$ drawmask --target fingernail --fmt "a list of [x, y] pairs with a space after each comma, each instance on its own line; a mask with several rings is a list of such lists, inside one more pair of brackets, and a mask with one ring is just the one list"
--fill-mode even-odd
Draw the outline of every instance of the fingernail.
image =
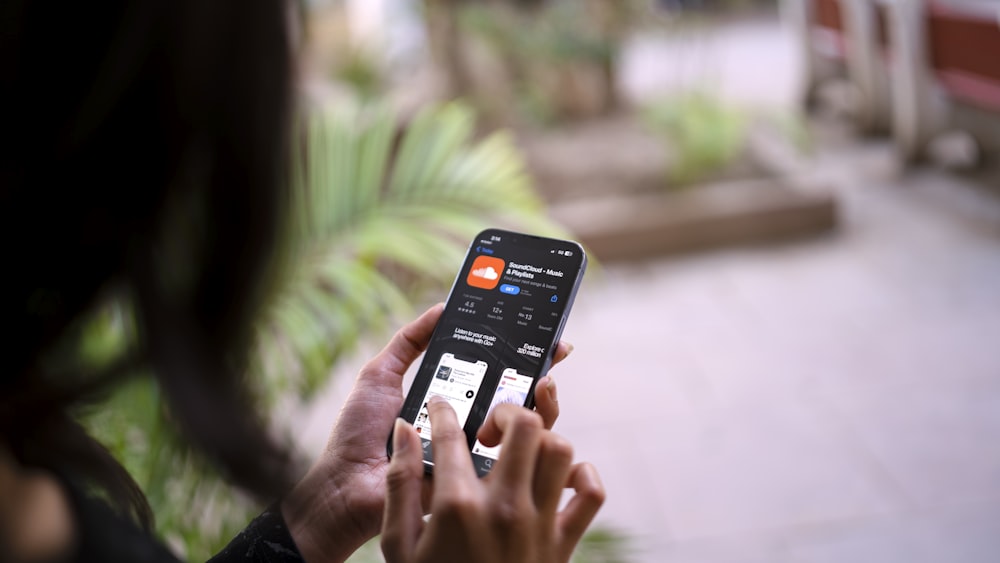
[[439, 395], [433, 395], [428, 401], [428, 405], [436, 404], [444, 402], [447, 402], [444, 398]]
[[563, 341], [566, 346], [567, 350], [566, 355], [567, 358], [575, 349], [575, 347], [571, 342]]
[[397, 455], [404, 453], [409, 445], [410, 441], [404, 437], [405, 428], [408, 426], [407, 422], [402, 418], [397, 418], [394, 423], [393, 436], [393, 452]]
[[549, 376], [549, 380], [546, 387], [551, 398], [554, 402], [558, 402], [556, 384], [554, 378], [551, 376]]

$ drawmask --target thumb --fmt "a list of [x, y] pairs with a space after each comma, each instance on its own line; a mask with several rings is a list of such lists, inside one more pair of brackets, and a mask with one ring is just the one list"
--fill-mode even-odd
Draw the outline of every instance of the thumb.
[[404, 561], [408, 554], [412, 554], [423, 527], [421, 496], [424, 470], [421, 441], [413, 427], [401, 418], [397, 418], [393, 429], [393, 457], [389, 465], [387, 476], [387, 491], [381, 543], [382, 550], [387, 562]]

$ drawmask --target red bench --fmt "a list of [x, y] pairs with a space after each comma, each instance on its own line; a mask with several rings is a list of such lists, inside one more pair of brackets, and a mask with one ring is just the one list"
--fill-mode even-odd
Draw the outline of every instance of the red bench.
[[950, 96], [959, 101], [992, 111], [1000, 112], [1000, 4], [996, 4], [989, 9], [957, 5], [949, 5], [935, 2], [928, 5], [926, 34], [930, 63], [938, 80]]
[[929, 142], [940, 133], [951, 130], [961, 130], [971, 134], [979, 146], [981, 156], [996, 155], [1000, 149], [1000, 3], [953, 0], [925, 2], [910, 0], [896, 3], [891, 11], [891, 39], [894, 71], [893, 84], [894, 135], [905, 157], [912, 161], [924, 156]]

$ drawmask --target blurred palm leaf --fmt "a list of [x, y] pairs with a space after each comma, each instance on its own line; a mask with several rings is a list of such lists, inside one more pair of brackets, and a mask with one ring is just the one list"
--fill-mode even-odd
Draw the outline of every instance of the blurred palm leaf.
[[292, 169], [291, 261], [287, 280], [262, 327], [261, 363], [266, 379], [281, 389], [289, 387], [307, 396], [323, 383], [331, 366], [354, 345], [361, 334], [383, 329], [391, 321], [412, 315], [411, 304], [421, 289], [447, 287], [463, 257], [467, 242], [483, 228], [497, 224], [558, 235], [561, 231], [543, 216], [543, 206], [533, 191], [511, 137], [500, 132], [478, 141], [474, 135], [474, 115], [469, 108], [455, 103], [428, 109], [414, 118], [397, 142], [397, 116], [385, 107], [317, 111], [306, 123], [296, 154], [304, 155]]
[[[397, 116], [386, 107], [360, 107], [308, 113], [295, 148], [290, 190], [291, 206], [283, 258], [275, 295], [259, 324], [256, 357], [258, 396], [270, 406], [291, 394], [308, 395], [325, 382], [335, 361], [353, 350], [358, 339], [411, 316], [411, 306], [423, 290], [446, 288], [458, 268], [468, 240], [483, 227], [498, 225], [558, 236], [563, 232], [546, 218], [510, 136], [499, 132], [480, 140], [474, 135], [474, 114], [464, 105], [452, 104], [428, 109], [416, 117], [399, 137]], [[261, 508], [232, 488], [174, 432], [152, 379], [140, 378], [119, 389], [111, 399], [87, 418], [87, 425], [123, 463], [144, 490], [157, 517], [158, 531], [183, 558], [205, 557], [220, 550]], [[120, 302], [99, 314], [85, 332], [80, 351], [92, 362], [106, 362], [123, 353], [135, 339], [128, 304]]]
[[[562, 232], [546, 219], [510, 136], [499, 132], [479, 141], [474, 134], [474, 114], [465, 106], [453, 104], [424, 110], [399, 137], [397, 116], [386, 107], [358, 107], [308, 113], [298, 140], [290, 185], [291, 209], [275, 298], [260, 320], [254, 366], [260, 399], [271, 405], [292, 393], [306, 396], [325, 382], [335, 361], [352, 350], [358, 339], [412, 314], [411, 304], [423, 290], [446, 288], [459, 264], [467, 241], [480, 229], [497, 224], [557, 235]], [[207, 556], [221, 549], [259, 510], [254, 502], [228, 486], [174, 431], [153, 380], [141, 377], [120, 388], [100, 409], [84, 416], [87, 426], [122, 462], [144, 490], [157, 517], [158, 531], [181, 556]], [[105, 365], [121, 357], [136, 341], [130, 305], [122, 298], [97, 313], [82, 333], [79, 349], [84, 365]]]

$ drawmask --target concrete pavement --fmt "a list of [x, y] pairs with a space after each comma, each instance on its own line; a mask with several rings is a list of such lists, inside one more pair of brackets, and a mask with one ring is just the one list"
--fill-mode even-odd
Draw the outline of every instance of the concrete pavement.
[[600, 520], [638, 534], [639, 561], [795, 561], [996, 561], [1000, 546], [1000, 203], [980, 198], [970, 187], [933, 171], [895, 179], [841, 173], [853, 163], [834, 157], [843, 212], [844, 228], [826, 239], [774, 248], [744, 249], [607, 269], [602, 279], [586, 287], [565, 335], [578, 346], [575, 356], [558, 373], [564, 413], [559, 427], [605, 474], [610, 498]]

